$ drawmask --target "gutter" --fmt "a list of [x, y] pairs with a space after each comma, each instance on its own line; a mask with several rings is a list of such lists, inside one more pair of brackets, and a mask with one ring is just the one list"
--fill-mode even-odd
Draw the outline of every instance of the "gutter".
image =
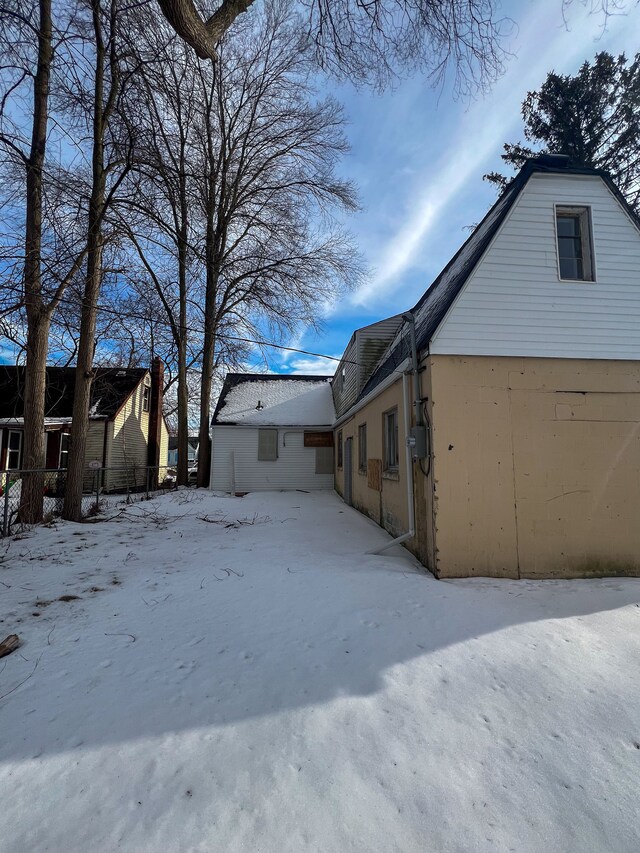
[[409, 358], [406, 358], [396, 367], [394, 371], [373, 389], [363, 398], [359, 400], [348, 410], [333, 423], [333, 429], [337, 428], [350, 419], [362, 408], [386, 390], [398, 380], [398, 374], [404, 374], [407, 370], [411, 368], [411, 362]]

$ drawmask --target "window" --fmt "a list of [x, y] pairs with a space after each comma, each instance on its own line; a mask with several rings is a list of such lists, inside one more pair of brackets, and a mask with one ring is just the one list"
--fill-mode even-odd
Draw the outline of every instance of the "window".
[[278, 429], [258, 429], [258, 461], [276, 461], [278, 457]]
[[143, 391], [143, 412], [150, 412], [150, 406], [151, 388], [148, 386], [144, 386]]
[[20, 469], [22, 442], [22, 431], [9, 431], [8, 433], [8, 447], [7, 462], [6, 466], [8, 470], [15, 470]]
[[360, 425], [358, 429], [358, 444], [359, 466], [359, 471], [363, 473], [367, 473], [367, 429], [366, 423]]
[[384, 467], [385, 471], [397, 471], [399, 462], [398, 447], [398, 411], [395, 407], [394, 409], [384, 413]]
[[585, 207], [558, 207], [556, 209], [556, 224], [559, 276], [562, 280], [595, 281], [592, 247], [590, 209]]
[[338, 431], [337, 446], [337, 466], [340, 470], [343, 466], [343, 437], [342, 430]]
[[70, 433], [62, 432], [60, 438], [59, 469], [68, 469], [68, 460], [70, 443], [71, 437]]

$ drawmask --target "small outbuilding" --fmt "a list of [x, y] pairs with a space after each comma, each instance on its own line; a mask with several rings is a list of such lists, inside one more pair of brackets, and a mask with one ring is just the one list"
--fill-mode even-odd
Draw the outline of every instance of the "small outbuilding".
[[230, 373], [226, 377], [212, 420], [212, 442], [210, 487], [214, 490], [235, 493], [265, 490], [311, 490], [334, 489], [333, 426], [335, 414], [329, 376], [307, 376]]

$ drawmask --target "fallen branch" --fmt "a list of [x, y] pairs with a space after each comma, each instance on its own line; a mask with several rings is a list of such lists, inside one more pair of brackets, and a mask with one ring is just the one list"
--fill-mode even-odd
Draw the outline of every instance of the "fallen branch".
[[136, 642], [136, 637], [133, 635], [129, 633], [106, 633], [103, 635], [108, 636], [119, 636], [130, 637], [133, 644]]
[[20, 640], [17, 634], [12, 634], [5, 638], [0, 644], [0, 658], [1, 658], [11, 653], [17, 649], [20, 645]]
[[[244, 573], [235, 571], [235, 570], [227, 568], [223, 568], [222, 571], [226, 573], [228, 579], [232, 574], [240, 578], [244, 578]], [[214, 571], [214, 578], [219, 581], [225, 580], [225, 578], [221, 578], [217, 576]]]
[[27, 676], [13, 688], [4, 694], [0, 696], [0, 700], [2, 700], [8, 696], [16, 690], [32, 677], [36, 670], [38, 666], [42, 656], [43, 652], [42, 651], [35, 663], [31, 673]]

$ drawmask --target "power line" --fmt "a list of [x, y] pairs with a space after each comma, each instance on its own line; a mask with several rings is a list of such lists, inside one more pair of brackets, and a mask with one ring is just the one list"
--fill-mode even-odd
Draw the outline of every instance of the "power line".
[[[246, 343], [322, 358], [340, 363], [343, 359], [334, 356], [279, 344], [272, 342], [234, 335], [233, 336], [223, 332], [215, 334], [218, 339]], [[172, 324], [167, 320], [153, 319], [143, 314], [129, 311], [122, 311], [97, 304], [96, 309], [100, 312], [106, 313], [121, 319], [135, 319], [172, 329]], [[66, 297], [61, 297], [58, 303], [64, 303], [79, 308], [79, 303]], [[198, 329], [188, 326], [183, 326], [184, 330], [196, 334], [202, 334], [203, 329]], [[344, 363], [358, 366], [358, 361], [344, 359]], [[177, 322], [175, 326], [181, 326]]]

